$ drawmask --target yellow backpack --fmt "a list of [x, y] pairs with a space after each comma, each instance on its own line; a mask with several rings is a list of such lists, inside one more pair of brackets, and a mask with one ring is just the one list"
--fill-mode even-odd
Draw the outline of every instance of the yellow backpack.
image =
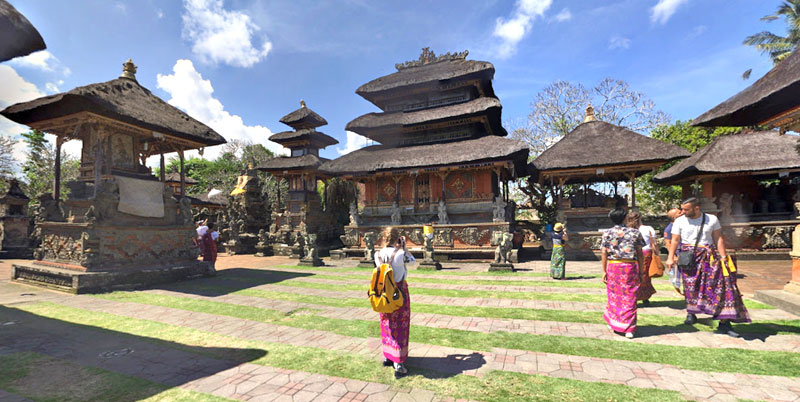
[[395, 250], [388, 262], [384, 262], [374, 269], [373, 272], [368, 293], [368, 297], [373, 310], [379, 313], [392, 313], [401, 307], [404, 302], [404, 298], [394, 281], [394, 276], [391, 264], [396, 254], [400, 250]]

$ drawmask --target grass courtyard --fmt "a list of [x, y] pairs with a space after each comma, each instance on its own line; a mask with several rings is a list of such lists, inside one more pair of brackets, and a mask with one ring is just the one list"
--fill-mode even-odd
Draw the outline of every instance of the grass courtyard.
[[354, 261], [337, 262], [334, 266], [303, 268], [277, 257], [221, 257], [218, 276], [137, 291], [122, 291], [99, 295], [72, 296], [9, 283], [0, 282], [0, 400], [62, 401], [66, 400], [307, 401], [435, 401], [456, 400], [505, 401], [561, 400], [566, 401], [627, 400], [796, 400], [800, 395], [800, 318], [752, 300], [745, 301], [755, 323], [734, 326], [743, 338], [735, 339], [713, 333], [715, 323], [703, 318], [694, 326], [683, 325], [683, 302], [672, 293], [666, 280], [655, 279], [656, 293], [650, 307], [639, 309], [637, 337], [631, 341], [608, 332], [601, 317], [606, 297], [597, 262], [567, 263], [568, 281], [553, 281], [546, 275], [547, 262], [539, 261], [522, 264], [523, 271], [510, 274], [484, 272], [477, 263], [437, 272], [410, 270], [412, 325], [408, 376], [395, 381], [390, 368], [382, 367], [377, 313], [372, 312], [364, 294], [371, 270], [354, 267]]

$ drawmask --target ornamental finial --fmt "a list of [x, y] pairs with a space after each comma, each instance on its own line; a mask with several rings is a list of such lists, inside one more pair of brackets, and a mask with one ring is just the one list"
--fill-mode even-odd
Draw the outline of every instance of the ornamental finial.
[[597, 121], [597, 119], [595, 116], [594, 112], [594, 108], [593, 108], [590, 103], [586, 109], [584, 121], [584, 123], [588, 122]]
[[127, 78], [136, 81], [135, 72], [136, 74], [137, 68], [134, 64], [130, 58], [124, 63], [123, 64], [123, 71], [121, 75], [120, 74], [120, 78]]
[[301, 108], [306, 108], [306, 104], [304, 100], [301, 100], [300, 102]]

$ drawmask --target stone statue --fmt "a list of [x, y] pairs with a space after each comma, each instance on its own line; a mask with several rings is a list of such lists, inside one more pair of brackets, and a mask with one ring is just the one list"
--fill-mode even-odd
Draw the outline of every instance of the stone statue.
[[433, 235], [432, 233], [424, 236], [424, 261], [433, 261], [434, 259]]
[[438, 270], [442, 269], [441, 263], [435, 260], [434, 249], [434, 233], [430, 233], [423, 236], [424, 249], [423, 250], [423, 260], [419, 262], [418, 269], [423, 270]]
[[719, 216], [721, 221], [726, 223], [732, 221], [732, 209], [733, 195], [728, 193], [723, 193], [719, 199], [719, 206], [720, 212]]
[[397, 225], [401, 224], [401, 213], [397, 201], [394, 201], [392, 207], [391, 221], [393, 225]]
[[349, 211], [350, 219], [350, 226], [353, 226], [358, 227], [360, 223], [360, 219], [357, 205], [355, 201], [354, 201], [350, 203]]
[[798, 188], [796, 192], [792, 195], [792, 199], [794, 203], [793, 206], [794, 204], [795, 219], [800, 219], [800, 186], [798, 186]]
[[441, 224], [450, 224], [449, 219], [447, 211], [446, 202], [442, 199], [440, 199], [438, 209], [438, 223]]
[[193, 217], [191, 210], [191, 202], [188, 197], [184, 197], [180, 199], [179, 204], [180, 214], [178, 219], [181, 224], [187, 226], [192, 225], [192, 221]]
[[506, 207], [507, 203], [503, 200], [501, 196], [496, 196], [493, 205], [493, 221], [498, 222], [505, 222], [506, 218], [505, 213], [506, 215]]
[[505, 233], [499, 232], [495, 234], [497, 243], [497, 247], [495, 251], [495, 258], [494, 262], [497, 263], [510, 264], [512, 246], [513, 246], [512, 242], [513, 236], [511, 233]]
[[364, 234], [364, 238], [365, 248], [364, 260], [373, 260], [375, 252], [375, 237], [376, 237], [374, 232], [368, 232]]
[[304, 239], [303, 254], [298, 265], [309, 266], [320, 266], [325, 265], [320, 258], [317, 249], [317, 234], [313, 233], [309, 233], [301, 237]]
[[269, 240], [268, 236], [264, 229], [260, 229], [258, 233], [258, 236], [259, 242], [266, 244]]

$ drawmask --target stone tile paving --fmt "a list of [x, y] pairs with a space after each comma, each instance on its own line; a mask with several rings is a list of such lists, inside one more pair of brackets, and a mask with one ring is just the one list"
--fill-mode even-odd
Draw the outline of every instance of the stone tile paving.
[[[728, 373], [711, 373], [681, 369], [673, 366], [656, 363], [627, 361], [496, 348], [491, 351], [479, 351], [413, 343], [409, 346], [410, 354], [408, 365], [449, 373], [460, 373], [480, 376], [492, 370], [498, 370], [573, 379], [584, 381], [620, 383], [641, 388], [658, 388], [678, 391], [688, 397], [697, 399], [724, 398], [711, 386], [722, 382], [730, 394], [738, 398], [785, 400], [793, 401], [800, 398], [800, 378]], [[194, 328], [239, 338], [352, 352], [354, 345], [359, 345], [360, 352], [379, 360], [381, 355], [379, 339], [354, 338], [321, 331], [294, 328], [202, 313], [184, 311], [167, 308], [124, 303], [79, 296], [65, 299], [60, 304], [91, 310], [168, 323]], [[324, 342], [320, 342], [320, 335], [324, 335]]]
[[11, 393], [0, 389], [0, 402], [32, 402], [31, 400]]
[[[631, 341], [609, 332], [605, 324], [579, 323], [474, 317], [465, 317], [423, 313], [414, 313], [411, 320], [412, 325], [451, 329], [457, 329], [488, 333], [502, 331], [516, 333], [565, 336], [612, 340], [626, 342]], [[731, 348], [794, 352], [800, 352], [800, 335], [780, 335], [746, 334], [741, 338], [718, 337], [715, 333], [700, 331], [689, 331], [672, 328], [652, 328], [643, 325], [637, 331], [637, 337], [632, 341], [638, 343], [715, 348]], [[343, 308], [228, 294], [214, 297], [189, 294], [165, 290], [148, 290], [147, 293], [234, 304], [269, 309], [287, 313], [303, 308], [318, 310], [313, 314], [325, 317], [349, 320], [363, 320], [372, 321], [376, 319], [377, 314], [369, 308]], [[598, 322], [602, 321], [598, 313]]]

